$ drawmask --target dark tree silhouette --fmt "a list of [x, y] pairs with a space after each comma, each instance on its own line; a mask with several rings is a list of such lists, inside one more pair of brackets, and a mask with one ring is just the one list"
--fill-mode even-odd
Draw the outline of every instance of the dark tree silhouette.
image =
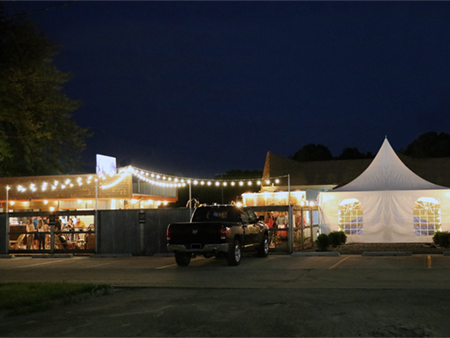
[[297, 161], [321, 161], [332, 160], [333, 157], [330, 151], [326, 146], [319, 144], [312, 144], [312, 143], [304, 146], [293, 155], [290, 158]]
[[450, 134], [443, 132], [439, 133], [430, 131], [423, 133], [416, 139], [406, 147], [406, 149], [399, 151], [405, 155], [416, 158], [425, 158], [450, 157]]

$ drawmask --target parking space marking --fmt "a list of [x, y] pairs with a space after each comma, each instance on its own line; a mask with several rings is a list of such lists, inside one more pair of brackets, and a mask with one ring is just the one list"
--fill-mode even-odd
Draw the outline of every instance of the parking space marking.
[[48, 261], [40, 263], [31, 264], [22, 266], [8, 268], [8, 270], [11, 269], [17, 269], [30, 267], [43, 265], [55, 263], [66, 262], [68, 261], [65, 259], [60, 259], [62, 260], [52, 261]]
[[429, 255], [427, 255], [427, 268], [430, 269], [432, 268], [432, 263], [431, 256]]
[[110, 262], [106, 263], [98, 264], [90, 266], [79, 267], [78, 269], [85, 269], [97, 267], [107, 265], [115, 263], [113, 262]]
[[349, 256], [346, 257], [336, 263], [327, 269], [333, 269], [345, 261], [351, 257]]

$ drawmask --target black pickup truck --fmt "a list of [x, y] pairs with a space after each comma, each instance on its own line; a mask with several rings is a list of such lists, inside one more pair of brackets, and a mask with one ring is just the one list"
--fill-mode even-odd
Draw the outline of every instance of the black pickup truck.
[[201, 206], [195, 209], [190, 222], [178, 223], [173, 223], [168, 226], [167, 231], [167, 247], [169, 251], [175, 253], [176, 263], [180, 266], [185, 266], [189, 265], [191, 258], [202, 254], [205, 258], [225, 256], [229, 265], [237, 266], [241, 260], [241, 251], [245, 249], [256, 249], [259, 257], [267, 257], [269, 250], [269, 235], [268, 226], [249, 208], [230, 205], [215, 205], [213, 206]]

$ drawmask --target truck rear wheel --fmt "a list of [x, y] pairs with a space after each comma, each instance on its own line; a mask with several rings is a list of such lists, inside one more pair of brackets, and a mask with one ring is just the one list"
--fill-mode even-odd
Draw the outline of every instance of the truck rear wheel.
[[188, 266], [191, 260], [191, 254], [187, 253], [182, 253], [176, 252], [175, 255], [175, 259], [178, 266]]
[[241, 245], [239, 240], [235, 239], [227, 254], [227, 259], [228, 265], [233, 266], [238, 266], [241, 260]]
[[263, 239], [260, 245], [257, 250], [257, 255], [260, 257], [267, 257], [269, 252], [269, 242], [268, 235], [264, 235]]

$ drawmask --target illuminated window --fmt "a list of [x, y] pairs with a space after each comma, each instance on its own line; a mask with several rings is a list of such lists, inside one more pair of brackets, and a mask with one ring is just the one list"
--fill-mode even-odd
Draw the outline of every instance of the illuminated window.
[[339, 205], [339, 222], [340, 230], [345, 232], [345, 234], [350, 235], [363, 235], [363, 210], [361, 202], [354, 198], [343, 200]]
[[440, 202], [434, 198], [428, 197], [420, 197], [414, 204], [413, 216], [414, 224], [414, 234], [417, 236], [433, 236], [435, 232], [440, 229], [441, 223], [441, 213]]

